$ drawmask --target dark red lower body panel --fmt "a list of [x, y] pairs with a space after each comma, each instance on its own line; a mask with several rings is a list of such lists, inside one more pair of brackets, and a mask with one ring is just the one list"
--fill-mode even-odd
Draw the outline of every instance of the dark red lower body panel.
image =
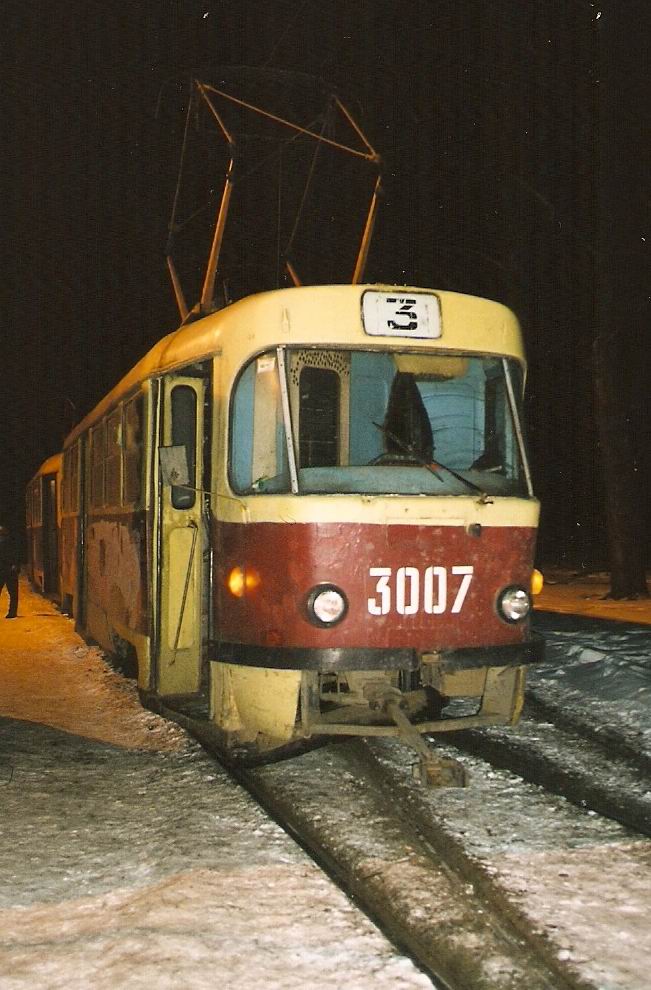
[[[466, 647], [496, 646], [520, 643], [528, 637], [528, 623], [510, 625], [499, 618], [495, 603], [500, 592], [511, 584], [530, 586], [536, 531], [529, 527], [485, 527], [475, 536], [461, 527], [377, 525], [355, 523], [299, 524], [268, 523], [230, 524], [214, 523], [216, 637], [217, 641], [283, 648], [326, 649], [409, 649], [421, 652]], [[308, 619], [307, 600], [311, 589], [322, 583], [334, 584], [344, 592], [349, 606], [345, 618], [332, 628], [319, 628]], [[237, 596], [228, 589], [229, 575], [238, 567], [247, 576]]]

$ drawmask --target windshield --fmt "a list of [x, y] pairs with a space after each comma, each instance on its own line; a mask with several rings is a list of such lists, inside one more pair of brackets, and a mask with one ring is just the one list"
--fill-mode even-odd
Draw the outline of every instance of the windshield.
[[[511, 397], [517, 403], [522, 391], [522, 371], [517, 361], [463, 354], [291, 349], [260, 355], [247, 366], [237, 382], [232, 406], [230, 464], [232, 487], [239, 493], [279, 493], [292, 491], [292, 478], [300, 493], [338, 493], [468, 495], [516, 495], [528, 494]], [[294, 465], [289, 462], [286, 435], [287, 420], [293, 437]]]

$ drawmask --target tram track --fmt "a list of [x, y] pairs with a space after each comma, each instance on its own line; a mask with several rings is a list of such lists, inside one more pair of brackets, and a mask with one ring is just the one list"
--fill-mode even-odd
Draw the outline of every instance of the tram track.
[[[289, 833], [394, 942], [430, 975], [438, 989], [457, 990], [593, 990], [601, 984], [587, 980], [583, 971], [567, 960], [554, 937], [555, 924], [534, 922], [502, 868], [493, 865], [501, 859], [466, 836], [485, 816], [485, 807], [496, 804], [495, 823], [484, 830], [507, 850], [512, 841], [506, 830], [519, 834], [518, 818], [538, 802], [542, 808], [536, 814], [552, 848], [556, 843], [558, 788], [547, 788], [539, 776], [528, 784], [521, 773], [491, 769], [505, 762], [506, 744], [486, 743], [486, 731], [465, 734], [459, 750], [448, 736], [441, 747], [446, 756], [458, 755], [471, 775], [470, 788], [436, 790], [423, 787], [410, 772], [415, 758], [402, 743], [389, 739], [351, 739], [325, 745], [284, 761], [248, 768], [229, 765], [230, 771], [278, 824]], [[574, 794], [573, 805], [563, 805], [563, 813], [587, 843], [614, 841], [619, 847], [637, 839], [614, 822], [622, 817], [608, 804], [609, 824]], [[181, 723], [219, 758], [213, 736], [204, 723], [161, 708], [161, 713]], [[526, 763], [527, 749], [513, 748]]]
[[547, 703], [535, 695], [527, 704], [521, 721], [515, 729], [489, 728], [480, 732], [470, 730], [457, 733], [449, 742], [460, 751], [480, 757], [499, 769], [511, 771], [527, 781], [563, 797], [583, 809], [589, 809], [651, 838], [651, 781], [648, 755], [614, 730], [597, 726], [581, 716], [573, 716], [556, 704]]
[[[444, 990], [516, 990], [593, 990], [603, 984], [587, 979], [583, 967], [574, 965], [558, 937], [555, 913], [541, 921], [520, 889], [513, 886], [509, 853], [529, 827], [525, 815], [536, 817], [547, 848], [556, 848], [559, 806], [572, 836], [568, 843], [597, 848], [611, 842], [629, 871], [637, 870], [636, 855], [645, 855], [643, 835], [651, 835], [650, 794], [643, 794], [644, 756], [629, 758], [630, 739], [613, 746], [613, 731], [602, 733], [586, 719], [574, 725], [568, 713], [532, 698], [520, 728], [449, 735], [435, 744], [445, 756], [455, 756], [464, 762], [472, 780], [469, 788], [436, 790], [422, 787], [410, 773], [415, 757], [400, 741], [385, 739], [351, 739], [322, 746], [287, 760], [245, 769], [232, 765], [229, 770], [263, 807], [359, 905], [403, 953], [407, 953]], [[164, 709], [162, 713], [179, 721], [217, 756], [207, 725]], [[486, 807], [496, 808], [487, 824]], [[477, 843], [478, 831], [489, 838]]]
[[437, 983], [453, 990], [511, 990], [525, 985], [533, 990], [582, 990], [590, 985], [568, 972], [544, 941], [532, 935], [530, 923], [522, 917], [486, 871], [430, 812], [420, 786], [408, 774], [386, 766], [381, 757], [382, 743], [352, 740], [303, 755], [298, 760], [239, 772], [237, 776], [257, 799], [367, 912], [397, 945], [403, 948]]
[[644, 743], [644, 732], [638, 727], [625, 721], [615, 712], [616, 720], [609, 721], [602, 711], [597, 719], [594, 714], [582, 712], [576, 705], [568, 706], [568, 691], [547, 681], [543, 690], [532, 687], [527, 688], [525, 712], [529, 713], [538, 721], [551, 721], [561, 729], [566, 728], [590, 742], [595, 743], [612, 754], [617, 754], [642, 773], [651, 777], [651, 750]]
[[[571, 972], [539, 935], [533, 936], [531, 926], [476, 859], [433, 812], [426, 796], [436, 793], [419, 785], [410, 772], [411, 753], [395, 741], [352, 739], [332, 743], [285, 761], [247, 768], [227, 762], [224, 766], [264, 809], [366, 913], [383, 930], [389, 939], [431, 977], [438, 990], [517, 990], [526, 985], [529, 990], [594, 990], [593, 986]], [[215, 738], [205, 723], [158, 704], [158, 711], [183, 726], [223, 763], [215, 744]], [[402, 768], [383, 758], [387, 748], [409, 761]]]

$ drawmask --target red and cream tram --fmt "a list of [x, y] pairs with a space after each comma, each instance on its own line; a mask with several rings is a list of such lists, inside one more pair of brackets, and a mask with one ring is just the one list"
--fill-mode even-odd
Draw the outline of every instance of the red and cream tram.
[[159, 342], [66, 438], [62, 464], [60, 586], [83, 634], [136, 661], [139, 690], [146, 704], [202, 714], [225, 751], [262, 755], [316, 735], [396, 734], [395, 703], [421, 733], [516, 721], [522, 705], [525, 667], [543, 656], [530, 628], [531, 589], [539, 506], [532, 489], [520, 413], [525, 371], [520, 329], [514, 315], [501, 304], [454, 293], [380, 285], [294, 287], [255, 295], [186, 325]]

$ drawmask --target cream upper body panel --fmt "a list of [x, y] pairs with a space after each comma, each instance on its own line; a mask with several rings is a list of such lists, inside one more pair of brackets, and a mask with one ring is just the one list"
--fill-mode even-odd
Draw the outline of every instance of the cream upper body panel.
[[[499, 303], [455, 293], [387, 286], [353, 286], [347, 285], [294, 288], [255, 296], [236, 304], [221, 314], [223, 334], [229, 345], [223, 349], [224, 375], [234, 374], [249, 357], [271, 346], [286, 344], [296, 346], [333, 346], [399, 350], [407, 348], [429, 351], [466, 351], [472, 353], [502, 355], [524, 361], [520, 327], [514, 314]], [[362, 297], [366, 291], [395, 292], [404, 295], [412, 292], [433, 294], [440, 300], [442, 333], [435, 339], [417, 339], [400, 336], [380, 336], [366, 334], [362, 320]]]
[[462, 527], [479, 524], [485, 527], [514, 527], [537, 528], [541, 506], [536, 498], [498, 497], [485, 502], [474, 496], [376, 495], [263, 495], [235, 497], [217, 493], [215, 499], [215, 514], [221, 521], [244, 524], [264, 522], [281, 523], [360, 523], [384, 526], [388, 525]]
[[[281, 344], [403, 349], [407, 346], [418, 350], [446, 351], [455, 350], [513, 357], [523, 362], [522, 340], [518, 320], [503, 304], [466, 295], [411, 287], [376, 285], [337, 285], [332, 286], [308, 286], [276, 290], [247, 297], [216, 313], [187, 324], [160, 340], [80, 423], [65, 440], [66, 447], [124, 397], [134, 391], [143, 381], [216, 356], [221, 356], [220, 390], [225, 394], [241, 368], [252, 355]], [[362, 319], [362, 297], [366, 291], [393, 292], [397, 294], [426, 293], [437, 296], [441, 307], [441, 336], [434, 340], [408, 339], [398, 336], [370, 336], [364, 330]]]

